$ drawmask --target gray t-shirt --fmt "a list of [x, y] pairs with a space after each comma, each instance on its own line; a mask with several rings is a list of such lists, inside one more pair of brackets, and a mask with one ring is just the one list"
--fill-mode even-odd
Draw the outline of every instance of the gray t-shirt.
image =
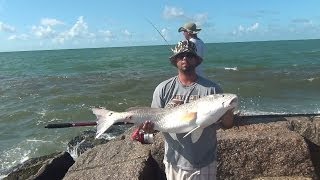
[[[216, 130], [217, 126], [213, 124], [210, 126], [205, 128], [199, 140], [193, 144], [190, 135], [184, 138], [183, 137], [186, 133], [177, 134], [169, 133], [163, 133], [165, 138], [165, 151], [164, 162], [167, 162], [177, 166], [182, 169], [190, 170], [203, 167], [208, 165], [213, 162], [216, 158], [217, 141], [216, 134]], [[177, 76], [175, 76], [159, 84], [156, 88], [153, 95], [153, 99], [151, 107], [158, 108], [168, 108], [172, 107], [189, 102], [208, 95], [216, 93], [222, 93], [222, 89], [215, 83], [211, 81], [200, 76], [198, 76], [198, 80], [191, 86], [186, 86], [182, 85]]]

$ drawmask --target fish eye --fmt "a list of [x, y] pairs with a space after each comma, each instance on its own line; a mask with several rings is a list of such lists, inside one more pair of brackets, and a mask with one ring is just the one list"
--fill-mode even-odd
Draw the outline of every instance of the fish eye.
[[109, 115], [110, 116], [114, 113], [110, 112]]

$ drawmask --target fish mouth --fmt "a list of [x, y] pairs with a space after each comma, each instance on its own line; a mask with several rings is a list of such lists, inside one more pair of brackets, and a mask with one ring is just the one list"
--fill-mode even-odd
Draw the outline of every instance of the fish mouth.
[[230, 106], [233, 107], [237, 107], [238, 105], [238, 98], [236, 97], [234, 98], [230, 101]]
[[238, 106], [238, 100], [237, 96], [233, 96], [235, 97], [232, 97], [228, 100], [225, 102], [226, 107], [235, 108]]
[[234, 104], [238, 104], [238, 98], [236, 97], [232, 99], [230, 103], [230, 105]]

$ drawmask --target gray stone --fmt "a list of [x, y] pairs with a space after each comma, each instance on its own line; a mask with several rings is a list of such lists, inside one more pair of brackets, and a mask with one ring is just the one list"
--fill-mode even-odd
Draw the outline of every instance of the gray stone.
[[297, 118], [288, 118], [289, 121], [292, 127], [292, 130], [298, 133], [313, 143], [319, 146], [320, 146], [320, 117], [301, 117]]
[[68, 170], [74, 162], [73, 158], [71, 157], [69, 153], [65, 152], [59, 152], [61, 153], [56, 153], [49, 155], [36, 158], [33, 158], [29, 160], [24, 163], [13, 168], [13, 171], [5, 178], [3, 179], [8, 180], [23, 180], [27, 179], [31, 180], [36, 179], [44, 179], [48, 180], [53, 179], [62, 179]]
[[[282, 118], [279, 122], [253, 124], [241, 122], [237, 124], [247, 124], [236, 126], [232, 129], [224, 130], [220, 129], [218, 132], [218, 179], [250, 179], [264, 177], [268, 177], [272, 178], [279, 177], [296, 177], [318, 179], [319, 175], [313, 161], [320, 161], [318, 160], [312, 160], [308, 145], [304, 139], [297, 133], [290, 130], [290, 124]], [[105, 144], [100, 145], [89, 150], [80, 156], [69, 170], [64, 178], [68, 180], [75, 179], [165, 179], [164, 172], [164, 166], [162, 162], [163, 156], [163, 137], [161, 133], [155, 134], [155, 143], [144, 145], [130, 139], [131, 129], [124, 135]]]
[[[302, 117], [288, 118], [281, 117], [277, 118], [243, 118], [236, 120], [235, 127], [227, 130], [218, 129], [218, 179], [249, 179], [264, 180], [320, 179], [320, 147], [317, 143], [319, 139], [319, 118], [310, 119]], [[141, 144], [130, 139], [133, 129], [131, 128], [122, 135], [111, 141], [106, 144], [95, 146], [101, 142], [93, 139], [94, 133], [89, 133], [79, 137], [80, 142], [85, 141], [91, 145], [83, 148], [86, 152], [79, 157], [75, 164], [69, 153], [63, 152], [31, 159], [22, 164], [12, 168], [11, 173], [4, 179], [63, 179], [105, 179], [165, 179], [163, 159], [164, 150], [162, 133], [156, 133], [154, 144]], [[86, 149], [93, 147], [90, 151]], [[67, 171], [73, 163], [73, 166]]]
[[282, 121], [263, 124], [254, 124], [236, 127], [225, 131], [223, 130], [219, 130], [218, 147], [218, 175], [219, 179], [250, 179], [260, 177], [298, 176], [312, 178], [317, 177], [316, 170], [313, 164], [307, 143], [304, 140], [300, 135], [290, 130], [289, 125], [286, 121]]
[[164, 172], [161, 170], [164, 168], [162, 163], [163, 153], [163, 142], [160, 132], [155, 137], [155, 143], [151, 144], [140, 144], [142, 143], [129, 139], [133, 129], [130, 129], [126, 134], [122, 136], [110, 141], [106, 144], [97, 146], [87, 151], [78, 158], [73, 166], [69, 170], [64, 178], [65, 180], [82, 179], [132, 179], [130, 180], [139, 179], [165, 179]]

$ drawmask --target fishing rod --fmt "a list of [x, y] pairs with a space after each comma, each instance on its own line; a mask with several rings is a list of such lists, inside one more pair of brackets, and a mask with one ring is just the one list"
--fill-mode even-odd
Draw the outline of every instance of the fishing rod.
[[[171, 46], [170, 45], [166, 39], [162, 34], [157, 28], [149, 19], [145, 17], [146, 21], [150, 23], [153, 27], [159, 34], [167, 44], [167, 46]], [[170, 48], [169, 48], [170, 50], [172, 49]]]
[[[48, 124], [44, 127], [49, 129], [56, 128], [66, 128], [73, 127], [90, 126], [96, 126], [97, 124], [97, 122], [95, 121], [90, 121], [86, 122], [78, 122], [62, 123], [56, 123]], [[122, 122], [118, 122], [113, 124], [114, 125], [118, 125], [133, 124], [133, 123]]]
[[[273, 118], [290, 117], [304, 117], [302, 116], [309, 117], [315, 117], [320, 116], [320, 113], [301, 113], [297, 114], [271, 114], [253, 115], [235, 115], [235, 119], [254, 118]], [[72, 127], [91, 126], [96, 126], [97, 124], [97, 122], [93, 121], [89, 121], [87, 122], [78, 122], [64, 123], [60, 123], [48, 124], [44, 127], [49, 129], [54, 128], [67, 128]], [[132, 124], [134, 123], [123, 122], [119, 122], [112, 125], [121, 125]]]
[[253, 115], [235, 115], [235, 117], [242, 118], [271, 118], [288, 117], [302, 117], [304, 116], [309, 117], [313, 117], [320, 116], [320, 113], [295, 113], [297, 114], [293, 113], [295, 114], [269, 114]]

